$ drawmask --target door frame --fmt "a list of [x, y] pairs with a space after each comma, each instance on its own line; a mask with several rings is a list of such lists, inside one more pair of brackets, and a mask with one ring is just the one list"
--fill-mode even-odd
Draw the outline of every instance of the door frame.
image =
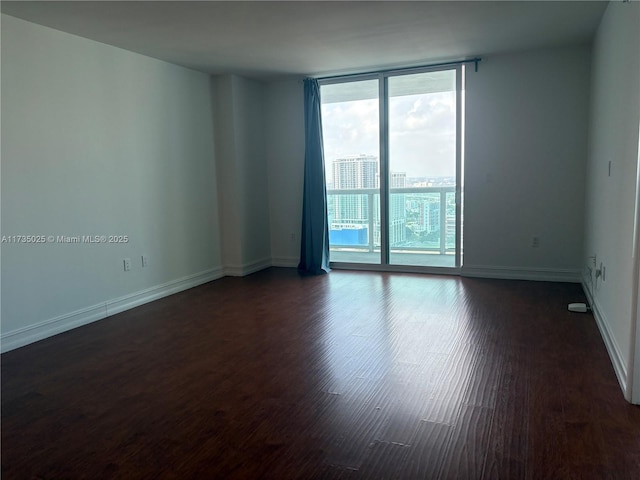
[[[463, 245], [462, 240], [463, 228], [462, 224], [463, 200], [462, 182], [463, 178], [463, 142], [464, 129], [463, 118], [464, 114], [463, 95], [465, 68], [465, 62], [453, 62], [439, 65], [389, 70], [377, 72], [330, 77], [318, 80], [320, 86], [347, 83], [370, 80], [378, 80], [379, 152], [380, 178], [379, 188], [380, 198], [380, 210], [379, 214], [380, 222], [381, 252], [379, 264], [363, 263], [330, 262], [331, 268], [361, 270], [450, 274], [459, 275], [461, 270]], [[455, 263], [453, 267], [394, 265], [389, 264], [390, 249], [388, 216], [389, 212], [389, 116], [388, 79], [392, 77], [448, 70], [455, 70], [456, 102], [456, 175], [455, 198], [456, 203], [455, 248]]]

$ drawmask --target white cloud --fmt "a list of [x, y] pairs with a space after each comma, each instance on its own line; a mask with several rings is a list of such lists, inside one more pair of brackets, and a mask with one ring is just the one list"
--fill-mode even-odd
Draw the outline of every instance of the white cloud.
[[[389, 136], [391, 169], [395, 171], [405, 171], [410, 176], [446, 176], [455, 174], [455, 92], [442, 92], [429, 94], [392, 97], [389, 102], [390, 114]], [[378, 100], [360, 100], [360, 101], [326, 104], [322, 106], [325, 148], [325, 160], [327, 164], [327, 179], [331, 182], [331, 164], [334, 159], [345, 155], [368, 154], [379, 155], [379, 141]]]

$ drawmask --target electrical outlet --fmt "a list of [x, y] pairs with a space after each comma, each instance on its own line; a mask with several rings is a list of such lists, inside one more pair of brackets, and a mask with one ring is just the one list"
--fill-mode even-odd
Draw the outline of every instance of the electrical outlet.
[[141, 258], [141, 263], [143, 268], [148, 266], [148, 256], [144, 255], [142, 255]]
[[540, 238], [537, 236], [533, 236], [531, 240], [531, 247], [534, 248], [538, 248], [540, 245]]
[[131, 262], [130, 258], [124, 258], [123, 261], [124, 271], [130, 271], [131, 267]]
[[290, 233], [290, 240], [291, 242], [295, 242], [296, 240], [296, 233], [292, 233], [294, 232]]

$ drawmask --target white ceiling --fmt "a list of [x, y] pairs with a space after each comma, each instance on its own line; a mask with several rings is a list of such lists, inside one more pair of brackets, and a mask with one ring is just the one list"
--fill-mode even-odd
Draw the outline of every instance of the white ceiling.
[[496, 1], [332, 1], [326, 2], [304, 1], [235, 1], [231, 2], [149, 1], [102, 2], [90, 1], [2, 1], [0, 5], [3, 13], [170, 62], [213, 74], [234, 73], [265, 80], [291, 75], [325, 75], [418, 65], [537, 48], [588, 42], [592, 39], [607, 3], [600, 1]]

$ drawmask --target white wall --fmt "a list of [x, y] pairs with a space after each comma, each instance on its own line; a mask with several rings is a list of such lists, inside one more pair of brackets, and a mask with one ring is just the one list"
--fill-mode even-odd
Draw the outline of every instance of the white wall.
[[242, 263], [242, 256], [241, 243], [237, 240], [241, 234], [241, 219], [237, 212], [243, 199], [239, 192], [239, 184], [238, 173], [235, 165], [236, 151], [234, 116], [233, 81], [233, 76], [219, 76], [211, 79], [214, 116], [214, 130], [216, 158], [221, 160], [217, 162], [219, 202], [219, 213], [220, 223], [225, 227], [221, 229], [221, 248], [222, 262], [228, 270], [231, 265], [239, 267]]
[[[132, 53], [2, 15], [2, 185], [2, 235], [129, 235], [128, 244], [2, 244], [2, 349], [12, 348], [164, 294], [221, 276], [219, 230], [209, 76]], [[123, 272], [122, 258], [131, 257], [132, 271]], [[142, 269], [140, 256], [149, 255], [149, 266]]]
[[[640, 111], [640, 4], [633, 2], [626, 4], [611, 2], [607, 9], [600, 24], [593, 51], [591, 106], [586, 196], [585, 256], [596, 254], [598, 267], [601, 261], [606, 268], [605, 281], [586, 278], [585, 285], [593, 284], [593, 301], [596, 316], [621, 384], [626, 390], [632, 352], [632, 301], [634, 293], [632, 289], [634, 208], [638, 159], [638, 130]], [[608, 168], [612, 161], [611, 176]]]
[[[469, 72], [467, 86], [466, 180], [464, 273], [468, 275], [578, 281], [582, 258], [583, 207], [588, 115], [590, 52], [587, 45], [490, 57], [482, 62], [478, 73]], [[291, 242], [290, 233], [300, 231], [304, 161], [303, 84], [296, 81], [269, 83], [267, 95], [267, 150], [269, 170], [272, 246], [274, 264], [294, 266], [299, 258], [299, 237]], [[530, 248], [533, 235], [540, 236], [540, 248]]]
[[[6, 349], [106, 315], [158, 295], [227, 274], [242, 275], [269, 265], [296, 266], [299, 258], [304, 160], [303, 84], [296, 80], [262, 84], [232, 75], [209, 79], [206, 75], [2, 15], [2, 234], [86, 235], [127, 234], [131, 241], [120, 245], [2, 245], [2, 347]], [[582, 249], [584, 182], [586, 157], [590, 51], [585, 46], [489, 57], [467, 79], [465, 274], [506, 277], [575, 280], [584, 262]], [[132, 272], [122, 272], [123, 257], [132, 258]], [[531, 236], [540, 236], [540, 248], [530, 248]], [[143, 269], [138, 258], [149, 255], [150, 266]]]
[[271, 248], [273, 265], [295, 267], [299, 262], [305, 150], [304, 139], [304, 111], [303, 82], [292, 80], [269, 83], [267, 91], [267, 101], [266, 146], [269, 181], [269, 197], [271, 228]]
[[[466, 78], [466, 127], [464, 239], [464, 273], [468, 275], [578, 281], [583, 259], [582, 253], [584, 210], [584, 184], [587, 149], [590, 49], [586, 45], [488, 57], [480, 63], [478, 73], [469, 68]], [[532, 236], [539, 236], [539, 248], [532, 248]]]
[[271, 265], [268, 176], [265, 148], [265, 85], [232, 74], [213, 78], [212, 87], [214, 96], [216, 159], [219, 170], [218, 186], [220, 194], [220, 214], [222, 229], [222, 259], [225, 275], [245, 275]]

